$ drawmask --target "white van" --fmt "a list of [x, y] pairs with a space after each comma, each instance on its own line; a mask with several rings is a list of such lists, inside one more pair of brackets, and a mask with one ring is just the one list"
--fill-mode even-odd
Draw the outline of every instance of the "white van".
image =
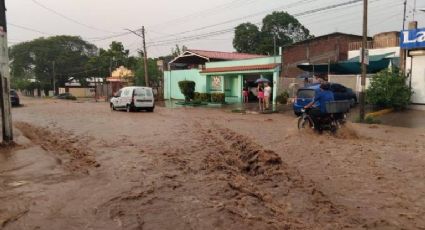
[[154, 97], [153, 93], [152, 88], [146, 87], [124, 87], [117, 92], [110, 101], [110, 106], [112, 110], [126, 110], [127, 112], [134, 111], [145, 110], [149, 112], [153, 112], [155, 107]]

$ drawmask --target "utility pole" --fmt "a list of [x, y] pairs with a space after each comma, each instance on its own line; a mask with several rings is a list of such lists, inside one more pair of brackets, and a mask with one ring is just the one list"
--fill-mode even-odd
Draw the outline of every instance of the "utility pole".
[[[407, 56], [407, 51], [401, 48], [400, 49], [400, 58], [401, 56], [400, 63], [400, 69], [403, 74], [407, 73], [406, 72], [406, 68], [407, 64], [406, 62]], [[407, 0], [405, 0], [403, 4], [404, 4], [403, 21], [402, 29], [403, 31], [405, 30], [406, 16], [407, 4]]]
[[53, 94], [56, 95], [56, 79], [55, 74], [56, 76], [55, 69], [55, 61], [53, 61], [52, 64], [52, 70], [53, 86]]
[[405, 30], [406, 14], [406, 12], [407, 8], [406, 10], [407, 6], [407, 0], [405, 0], [404, 2], [404, 6], [403, 21], [402, 30]]
[[147, 52], [146, 45], [145, 30], [144, 26], [142, 26], [141, 33], [142, 33], [141, 35], [135, 31], [129, 29], [125, 29], [138, 36], [141, 37], [143, 41], [143, 45], [144, 61], [144, 68], [145, 82], [146, 86], [149, 86], [148, 66]]
[[6, 10], [5, 4], [5, 0], [0, 0], [0, 102], [2, 121], [2, 136], [3, 142], [7, 143], [11, 143], [13, 140], [13, 133], [11, 112], [10, 91], [10, 82], [8, 50], [7, 35]]
[[367, 69], [366, 60], [367, 36], [368, 6], [368, 0], [364, 0], [363, 19], [363, 36], [361, 54], [362, 55], [361, 60], [362, 72], [361, 79], [360, 100], [360, 121], [363, 122], [365, 118], [365, 88]]
[[145, 82], [146, 86], [149, 86], [148, 68], [147, 52], [146, 48], [145, 35], [145, 29], [143, 25], [142, 27], [142, 32], [144, 55], [144, 66], [145, 78]]

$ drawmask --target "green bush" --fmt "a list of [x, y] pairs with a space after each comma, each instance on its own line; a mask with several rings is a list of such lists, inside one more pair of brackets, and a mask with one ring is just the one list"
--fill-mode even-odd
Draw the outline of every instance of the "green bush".
[[387, 108], [402, 109], [406, 107], [410, 102], [411, 97], [412, 93], [411, 89], [407, 86], [406, 81], [406, 77], [402, 75], [401, 71], [395, 70], [384, 70], [375, 75], [371, 80], [370, 87], [366, 91], [366, 101], [371, 104], [375, 105], [379, 107]]
[[279, 95], [276, 97], [277, 102], [279, 102], [281, 104], [287, 104], [289, 97], [289, 93], [286, 91], [283, 92]]
[[223, 93], [212, 93], [211, 96], [211, 102], [216, 103], [225, 103], [225, 94]]
[[198, 100], [204, 102], [210, 102], [211, 100], [211, 94], [207, 93], [203, 93], [195, 92], [194, 95], [194, 100]]
[[211, 100], [211, 94], [209, 93], [200, 93], [200, 97], [201, 101], [206, 102], [210, 102]]
[[67, 97], [66, 95], [64, 99], [69, 100], [77, 100], [77, 98], [75, 96], [71, 95], [67, 95]]
[[184, 80], [186, 81], [182, 81], [178, 82], [179, 87], [182, 93], [185, 97], [185, 101], [187, 102], [193, 99], [194, 99], [195, 88], [196, 84], [194, 81], [190, 81]]

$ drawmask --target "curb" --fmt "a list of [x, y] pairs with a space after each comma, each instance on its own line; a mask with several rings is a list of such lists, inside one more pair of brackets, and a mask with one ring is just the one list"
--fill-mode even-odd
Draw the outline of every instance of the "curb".
[[368, 116], [377, 117], [393, 112], [393, 109], [382, 109], [384, 110], [380, 110], [375, 112], [368, 113], [367, 112], [366, 117]]

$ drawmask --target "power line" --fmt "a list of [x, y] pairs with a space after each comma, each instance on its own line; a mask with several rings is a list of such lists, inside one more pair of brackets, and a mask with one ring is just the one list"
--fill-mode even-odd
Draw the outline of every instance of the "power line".
[[63, 18], [69, 21], [84, 27], [94, 30], [102, 32], [111, 33], [116, 33], [102, 29], [97, 28], [90, 25], [85, 24], [63, 14], [53, 9], [48, 7], [37, 0], [30, 0], [34, 3], [40, 7], [46, 10]]
[[27, 27], [23, 26], [8, 22], [8, 26], [9, 24], [10, 26], [25, 30], [33, 32], [42, 34], [47, 35], [53, 35], [53, 34], [41, 31]]
[[[171, 39], [159, 41], [155, 42], [154, 44], [150, 44], [150, 46], [161, 45], [169, 44], [170, 43], [185, 41], [195, 40], [210, 36], [215, 36], [233, 31], [234, 30], [233, 26], [232, 28], [224, 29], [225, 30], [214, 31], [206, 33], [183, 37], [178, 39]], [[294, 14], [292, 15], [295, 17], [300, 17], [325, 11], [333, 9], [340, 7], [354, 4], [362, 1], [364, 0], [351, 0], [346, 2], [330, 5], [323, 7], [302, 12]], [[257, 22], [256, 25], [261, 25], [262, 22]], [[184, 33], [186, 32], [182, 32], [180, 33]], [[191, 30], [194, 31], [196, 30]]]
[[154, 25], [150, 26], [153, 27], [160, 27], [158, 26], [165, 27], [162, 25], [169, 25], [169, 23], [173, 23], [173, 25], [178, 22], [182, 21], [186, 21], [186, 19], [191, 19], [192, 21], [194, 17], [195, 18], [202, 16], [202, 17], [208, 14], [210, 16], [213, 14], [211, 13], [217, 11], [221, 12], [226, 9], [232, 9], [236, 8], [231, 6], [236, 4], [237, 7], [239, 2], [244, 4], [238, 6], [245, 6], [255, 1], [256, 0], [234, 0], [229, 3], [227, 3], [210, 8], [199, 11], [194, 13], [170, 20]]
[[[179, 32], [180, 34], [193, 32], [202, 30], [222, 25], [231, 23], [237, 21], [244, 20], [253, 17], [265, 14], [265, 13], [269, 13], [269, 12], [284, 8], [287, 9], [303, 4], [314, 1], [318, 1], [316, 0], [301, 0], [301, 1], [294, 3], [284, 5], [277, 8], [270, 9], [262, 11], [245, 16], [232, 19], [228, 20], [218, 23], [189, 30], [185, 31]], [[157, 37], [153, 39], [158, 39], [166, 37], [164, 36], [162, 37]], [[172, 35], [167, 35], [170, 36], [174, 36]], [[360, 0], [355, 0], [358, 1]]]

